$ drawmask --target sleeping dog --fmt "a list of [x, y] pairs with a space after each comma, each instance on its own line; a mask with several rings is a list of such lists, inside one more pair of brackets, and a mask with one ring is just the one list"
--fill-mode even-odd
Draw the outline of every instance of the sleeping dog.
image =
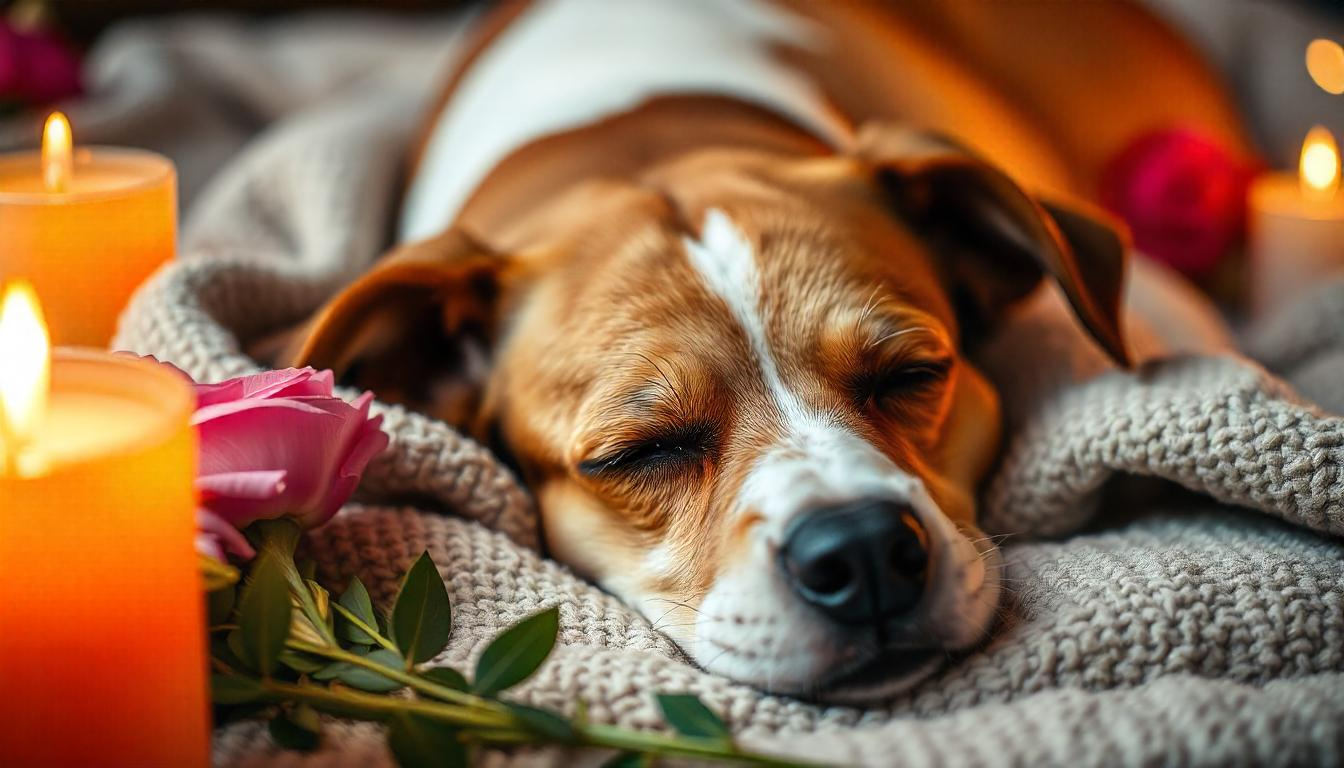
[[[834, 700], [868, 700], [907, 688], [953, 653], [983, 641], [1001, 600], [1001, 556], [976, 526], [975, 490], [995, 459], [1001, 425], [996, 393], [967, 357], [1012, 306], [1048, 279], [1062, 292], [1082, 328], [1121, 366], [1127, 354], [1117, 312], [1126, 248], [1113, 227], [1053, 198], [1081, 188], [1073, 169], [1088, 166], [1078, 115], [1051, 131], [1018, 112], [993, 87], [1029, 87], [1034, 76], [1001, 68], [993, 82], [970, 64], [946, 52], [968, 33], [931, 4], [694, 0], [535, 0], [504, 5], [487, 13], [423, 134], [401, 213], [400, 246], [320, 311], [298, 337], [287, 362], [335, 369], [344, 380], [453, 423], [505, 455], [536, 495], [549, 553], [640, 609], [705, 669], [769, 690]], [[1129, 22], [1104, 25], [1118, 45], [1152, 45], [1124, 9], [1101, 3]], [[1081, 45], [1099, 29], [1060, 27], [1050, 40]], [[1039, 94], [1063, 90], [1056, 72]], [[1005, 12], [999, 4], [971, 4], [991, 15]]]

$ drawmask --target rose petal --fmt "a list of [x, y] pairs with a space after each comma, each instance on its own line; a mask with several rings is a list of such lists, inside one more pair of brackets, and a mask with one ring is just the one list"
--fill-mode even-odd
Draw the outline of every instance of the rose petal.
[[390, 441], [388, 435], [381, 431], [382, 416], [378, 416], [364, 422], [364, 426], [347, 454], [345, 463], [340, 468], [337, 479], [332, 485], [321, 508], [317, 510], [315, 515], [309, 515], [305, 523], [312, 527], [316, 527], [329, 521], [349, 499], [358, 485], [367, 466], [374, 456], [386, 448]]
[[239, 499], [262, 500], [272, 499], [284, 492], [287, 470], [262, 470], [219, 473], [197, 477], [196, 486], [201, 493], [203, 500], [222, 497]]
[[[318, 417], [339, 418], [345, 414], [330, 406], [331, 398], [315, 398], [311, 400], [303, 400], [292, 398], [273, 400], [236, 400], [219, 403], [199, 408], [192, 416], [191, 423], [199, 427], [210, 421], [231, 416], [235, 414], [256, 410], [295, 411]], [[348, 410], [350, 406], [342, 401], [336, 401]]]
[[296, 369], [292, 368], [243, 377], [245, 396], [250, 399], [271, 399], [285, 397], [310, 396], [332, 397], [334, 375], [331, 371], [317, 372], [310, 368]]
[[216, 384], [196, 384], [195, 390], [198, 409], [210, 405], [238, 400], [243, 396], [244, 384], [240, 379], [232, 379]]
[[227, 562], [227, 558], [225, 554], [221, 543], [215, 535], [198, 532], [194, 538], [194, 547], [198, 553], [209, 556], [221, 562]]
[[201, 412], [206, 416], [200, 423], [200, 475], [205, 476], [228, 473], [273, 470], [278, 467], [286, 470], [284, 491], [274, 498], [258, 500], [231, 498], [210, 499], [211, 508], [241, 528], [255, 520], [291, 516], [310, 526], [329, 517], [327, 498], [332, 494], [348, 497], [348, 492], [338, 480], [339, 472], [365, 419], [354, 408], [340, 400], [301, 403], [291, 399], [242, 401], [211, 406]]
[[230, 379], [216, 384], [203, 384], [197, 386], [198, 407], [253, 397], [259, 392], [263, 393], [258, 399], [264, 399], [266, 392], [283, 387], [305, 375], [301, 369], [284, 369]]
[[[207, 508], [197, 508], [196, 519], [199, 533], [196, 539], [199, 550], [204, 537], [212, 542], [216, 551], [223, 549], [245, 560], [249, 560], [255, 556], [255, 550], [237, 528]], [[206, 552], [215, 556], [221, 561], [225, 560], [222, 553]]]

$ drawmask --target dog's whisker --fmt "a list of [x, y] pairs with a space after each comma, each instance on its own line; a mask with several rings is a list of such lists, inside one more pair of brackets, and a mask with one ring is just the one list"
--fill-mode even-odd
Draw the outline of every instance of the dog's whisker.
[[[640, 358], [656, 371], [661, 380], [661, 384], [674, 400], [678, 408], [685, 412], [686, 404], [680, 392], [674, 385], [664, 369], [651, 357], [646, 353], [635, 351], [627, 354]], [[662, 362], [670, 364], [664, 357]]]
[[686, 609], [699, 614], [701, 609], [686, 602], [658, 596], [654, 596], [646, 599], [653, 601], [666, 602]]
[[894, 331], [868, 343], [864, 348], [865, 352], [890, 340], [910, 333], [921, 332], [932, 332], [928, 327], [921, 326]]
[[876, 308], [886, 301], [888, 297], [883, 297], [879, 298], [878, 294], [883, 287], [881, 283], [877, 283], [874, 287], [868, 299], [865, 303], [865, 307], [860, 313], [856, 320], [854, 327], [856, 333], [862, 324], [869, 318]]

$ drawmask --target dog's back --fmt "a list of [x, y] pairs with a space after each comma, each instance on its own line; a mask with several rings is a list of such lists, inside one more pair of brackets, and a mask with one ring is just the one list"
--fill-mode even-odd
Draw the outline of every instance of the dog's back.
[[[424, 136], [399, 227], [403, 241], [428, 237], [461, 219], [482, 183], [501, 162], [519, 149], [636, 110], [651, 100], [672, 94], [722, 97], [771, 109], [835, 147], [847, 142], [851, 126], [872, 118], [895, 119], [955, 137], [984, 153], [1031, 188], [1089, 196], [1105, 161], [1141, 132], [1174, 123], [1197, 126], [1235, 146], [1241, 144], [1233, 108], [1198, 59], [1156, 20], [1135, 5], [1121, 4], [803, 2], [799, 0], [520, 0], [489, 13]], [[603, 135], [599, 154], [625, 152], [637, 168], [649, 150], [622, 146], [629, 138]], [[1164, 75], [1151, 81], [1143, 73], [1159, 66]], [[511, 192], [506, 198], [525, 202], [528, 195]], [[599, 172], [613, 172], [607, 157]]]

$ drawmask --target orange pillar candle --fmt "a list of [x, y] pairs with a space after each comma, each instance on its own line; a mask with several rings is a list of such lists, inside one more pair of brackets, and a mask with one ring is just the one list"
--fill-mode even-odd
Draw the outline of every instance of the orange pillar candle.
[[149, 362], [92, 351], [60, 350], [50, 356], [34, 293], [22, 284], [11, 286], [0, 305], [0, 764], [14, 768], [33, 766], [204, 766], [208, 764], [207, 660], [201, 585], [194, 545], [195, 438], [188, 422], [195, 402], [190, 385], [168, 369]]
[[1298, 173], [1268, 173], [1257, 179], [1251, 187], [1248, 200], [1250, 285], [1253, 313], [1263, 316], [1272, 313], [1296, 300], [1333, 276], [1344, 275], [1344, 194], [1340, 193], [1340, 163], [1338, 147], [1330, 133], [1321, 126], [1311, 130], [1304, 141]]
[[169, 159], [147, 151], [100, 147], [74, 147], [68, 122], [57, 112], [46, 123], [42, 151], [0, 155], [0, 279], [21, 277], [32, 282], [43, 297], [52, 337], [56, 344], [107, 347], [115, 331], [117, 318], [137, 286], [175, 253], [176, 225], [176, 172]]

